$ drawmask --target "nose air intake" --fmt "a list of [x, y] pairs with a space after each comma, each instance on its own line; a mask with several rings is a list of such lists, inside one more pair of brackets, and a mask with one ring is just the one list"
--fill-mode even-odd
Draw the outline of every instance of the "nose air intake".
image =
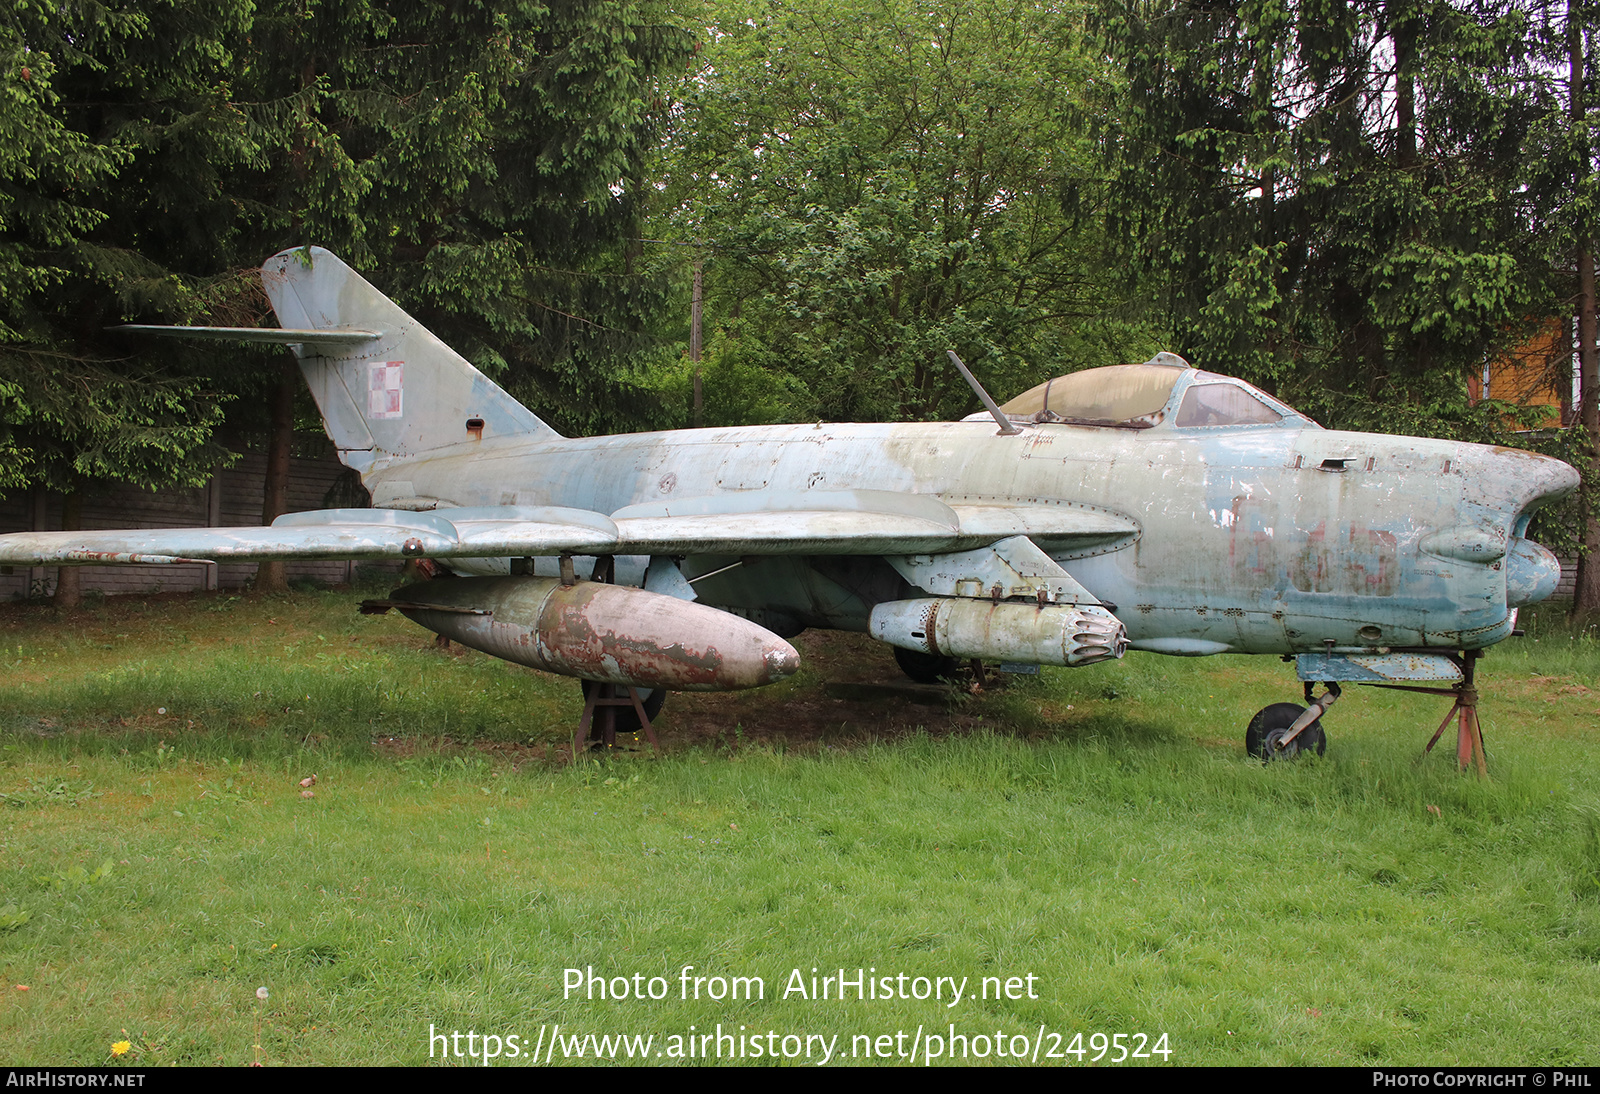
[[1507, 604], [1511, 609], [1545, 600], [1555, 593], [1561, 574], [1560, 563], [1554, 554], [1543, 546], [1525, 539], [1515, 539], [1506, 555]]

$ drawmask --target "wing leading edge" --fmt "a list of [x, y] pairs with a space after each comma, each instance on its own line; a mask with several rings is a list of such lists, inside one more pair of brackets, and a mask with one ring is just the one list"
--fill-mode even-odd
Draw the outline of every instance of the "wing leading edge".
[[1133, 518], [1097, 507], [1030, 500], [956, 499], [881, 491], [803, 491], [728, 494], [630, 506], [610, 514], [558, 506], [451, 508], [422, 512], [376, 509], [334, 509], [288, 514], [267, 527], [149, 529], [17, 533], [0, 537], [0, 565], [32, 565], [294, 560], [518, 557], [563, 554], [602, 555], [928, 554], [971, 549], [1023, 534], [1052, 552], [1097, 553], [1129, 544], [1141, 531]]

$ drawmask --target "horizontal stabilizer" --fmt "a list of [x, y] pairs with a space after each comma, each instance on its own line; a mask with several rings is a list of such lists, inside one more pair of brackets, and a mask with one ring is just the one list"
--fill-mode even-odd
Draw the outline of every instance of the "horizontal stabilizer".
[[303, 329], [146, 325], [128, 324], [106, 328], [114, 331], [172, 337], [292, 345], [345, 347], [360, 345], [378, 339], [382, 335], [377, 331], [353, 329]]

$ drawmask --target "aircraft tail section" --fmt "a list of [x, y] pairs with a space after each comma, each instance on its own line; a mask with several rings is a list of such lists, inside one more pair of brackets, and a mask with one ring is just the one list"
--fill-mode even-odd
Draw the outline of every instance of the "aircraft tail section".
[[286, 250], [268, 259], [262, 268], [263, 284], [283, 329], [308, 333], [292, 346], [342, 462], [362, 472], [379, 460], [403, 458], [457, 444], [508, 435], [556, 438], [553, 430], [329, 251], [315, 247]]

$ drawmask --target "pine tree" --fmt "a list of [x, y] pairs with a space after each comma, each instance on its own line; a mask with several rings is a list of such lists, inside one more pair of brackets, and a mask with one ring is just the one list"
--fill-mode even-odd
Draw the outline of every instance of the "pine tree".
[[1526, 230], [1515, 199], [1526, 114], [1510, 60], [1520, 52], [1527, 25], [1519, 13], [1433, 0], [1389, 0], [1381, 4], [1252, 0], [1234, 5], [1105, 1], [1100, 11], [1106, 39], [1125, 65], [1129, 85], [1126, 106], [1108, 137], [1121, 165], [1114, 214], [1137, 276], [1161, 286], [1165, 322], [1179, 350], [1203, 367], [1243, 375], [1334, 425], [1490, 439], [1500, 427], [1502, 408], [1470, 405], [1464, 380], [1488, 356], [1519, 338], [1541, 313], [1542, 273], [1527, 259]]
[[[126, 0], [119, 4], [27, 0], [0, 14], [6, 92], [0, 106], [0, 489], [47, 488], [70, 494], [109, 480], [150, 487], [203, 482], [227, 455], [213, 436], [231, 397], [237, 424], [271, 427], [280, 458], [294, 417], [279, 353], [131, 343], [103, 329], [121, 320], [255, 324], [267, 316], [253, 269], [285, 246], [318, 243], [333, 248], [480, 365], [567, 429], [647, 421], [651, 408], [633, 381], [645, 318], [661, 294], [620, 272], [635, 227], [641, 163], [665, 101], [656, 84], [689, 50], [689, 39], [651, 2], [583, 0], [554, 9], [524, 3], [364, 3]], [[271, 422], [251, 416], [269, 404], [280, 408]]]

